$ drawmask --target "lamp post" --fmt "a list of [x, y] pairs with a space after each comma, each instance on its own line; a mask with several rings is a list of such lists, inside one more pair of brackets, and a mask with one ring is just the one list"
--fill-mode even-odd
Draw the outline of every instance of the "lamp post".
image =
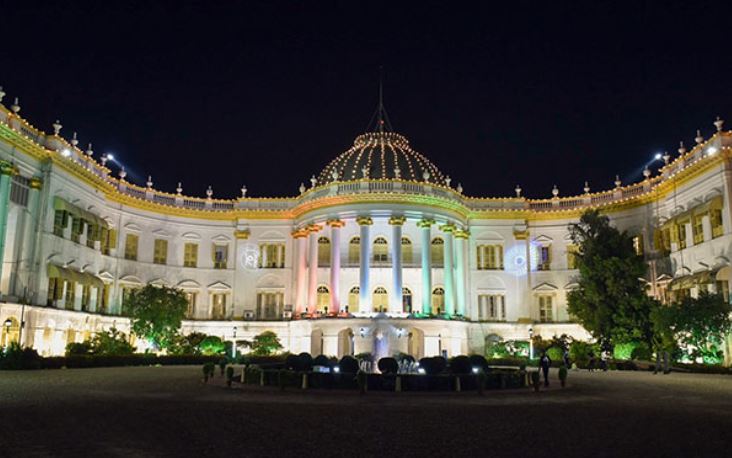
[[530, 360], [534, 359], [534, 351], [533, 340], [533, 336], [534, 330], [533, 332], [533, 327], [529, 327], [528, 331], [529, 337], [529, 346], [530, 344], [529, 351], [529, 358]]
[[235, 359], [236, 357], [236, 336], [237, 330], [236, 326], [234, 327], [233, 328], [232, 347], [232, 359]]

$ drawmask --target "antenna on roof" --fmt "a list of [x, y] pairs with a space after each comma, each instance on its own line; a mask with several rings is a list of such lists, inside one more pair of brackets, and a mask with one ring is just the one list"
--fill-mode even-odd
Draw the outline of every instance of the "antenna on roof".
[[379, 87], [378, 104], [377, 109], [370, 121], [367, 130], [369, 130], [375, 118], [376, 122], [375, 130], [382, 134], [385, 131], [391, 131], [393, 130], [383, 103], [383, 66], [380, 66], [379, 77]]

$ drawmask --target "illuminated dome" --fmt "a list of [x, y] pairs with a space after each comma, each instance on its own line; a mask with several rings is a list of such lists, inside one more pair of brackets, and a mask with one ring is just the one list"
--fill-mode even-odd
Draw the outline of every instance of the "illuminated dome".
[[421, 154], [411, 149], [408, 141], [404, 136], [391, 132], [374, 132], [361, 135], [356, 138], [352, 147], [337, 157], [326, 166], [318, 177], [318, 185], [336, 181], [352, 181], [365, 178], [427, 182], [440, 185], [446, 185], [445, 177], [430, 160]]

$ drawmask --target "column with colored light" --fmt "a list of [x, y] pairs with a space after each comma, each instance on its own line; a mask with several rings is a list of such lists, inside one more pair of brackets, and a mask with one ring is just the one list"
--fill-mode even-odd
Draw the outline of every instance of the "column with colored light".
[[360, 217], [356, 220], [360, 227], [360, 248], [359, 303], [359, 311], [371, 311], [370, 276], [370, 227], [373, 223], [372, 219], [368, 217]]
[[331, 227], [330, 279], [330, 295], [331, 303], [330, 310], [336, 314], [340, 312], [340, 299], [339, 295], [340, 289], [340, 283], [339, 279], [340, 273], [340, 261], [341, 257], [340, 244], [340, 228], [344, 226], [344, 222], [340, 220], [329, 220], [327, 224]]
[[456, 281], [457, 313], [462, 316], [466, 316], [467, 304], [466, 277], [467, 268], [465, 253], [468, 245], [469, 231], [457, 229], [454, 233], [455, 237], [456, 263]]
[[312, 225], [308, 227], [309, 237], [309, 261], [308, 270], [309, 274], [308, 279], [308, 290], [307, 309], [310, 314], [316, 313], [317, 305], [317, 284], [318, 262], [318, 233], [321, 227], [317, 225]]
[[453, 237], [455, 226], [451, 224], [446, 224], [440, 227], [444, 234], [444, 251], [443, 255], [444, 261], [444, 270], [443, 274], [445, 287], [444, 290], [445, 308], [444, 312], [451, 317], [455, 312], [455, 297], [454, 274], [453, 268], [454, 264], [453, 259], [454, 244]]
[[434, 222], [433, 220], [425, 219], [416, 223], [421, 230], [421, 259], [422, 281], [422, 313], [427, 315], [431, 313], [432, 304], [431, 301], [432, 297], [431, 252], [431, 227]]
[[391, 217], [389, 223], [392, 227], [392, 275], [393, 293], [390, 302], [390, 312], [395, 313], [402, 312], [403, 306], [403, 302], [402, 291], [403, 293], [401, 240], [402, 236], [402, 226], [405, 221], [405, 217]]
[[308, 231], [305, 229], [300, 229], [292, 233], [296, 243], [296, 253], [297, 259], [296, 263], [295, 304], [295, 310], [298, 315], [306, 311], [307, 281], [307, 263], [306, 259], [307, 249], [307, 239]]
[[10, 162], [4, 161], [0, 161], [0, 278], [2, 278], [2, 272], [4, 261], [4, 254], [6, 235], [7, 223], [9, 207], [9, 200], [12, 176], [17, 173], [16, 169]]

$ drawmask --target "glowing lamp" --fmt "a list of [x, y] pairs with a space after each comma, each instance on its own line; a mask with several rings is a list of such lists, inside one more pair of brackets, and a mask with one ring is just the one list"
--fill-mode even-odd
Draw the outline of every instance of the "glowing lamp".
[[63, 157], [69, 157], [71, 155], [71, 151], [68, 149], [63, 149], [61, 153]]
[[661, 153], [657, 153], [654, 155], [654, 159], [657, 160], [661, 160], [663, 156]]
[[472, 371], [474, 374], [478, 374], [479, 373], [479, 369], [478, 367], [474, 367], [473, 366]]
[[109, 153], [108, 152], [106, 156], [108, 160], [113, 161], [115, 159], [113, 154]]
[[710, 146], [706, 151], [708, 155], [712, 155], [717, 153], [718, 151], [718, 149], [716, 147], [712, 146]]

